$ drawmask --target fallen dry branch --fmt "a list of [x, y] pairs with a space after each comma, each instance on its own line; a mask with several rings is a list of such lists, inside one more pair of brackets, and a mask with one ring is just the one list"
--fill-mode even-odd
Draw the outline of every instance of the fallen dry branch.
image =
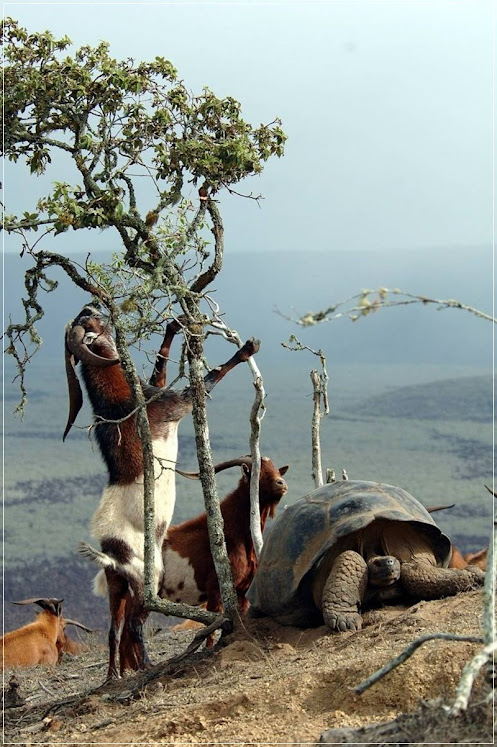
[[446, 743], [469, 744], [491, 744], [492, 732], [492, 708], [473, 704], [455, 720], [444, 710], [442, 701], [421, 702], [419, 707], [415, 712], [402, 714], [388, 722], [369, 724], [358, 728], [348, 727], [337, 727], [328, 729], [321, 734], [318, 744], [358, 744], [377, 747], [389, 744], [409, 744], [415, 747], [420, 747], [426, 743], [440, 747]]
[[396, 657], [390, 661], [352, 689], [354, 693], [361, 694], [391, 671], [404, 662], [415, 652], [417, 648], [427, 641], [440, 639], [443, 640], [482, 643], [484, 638], [475, 636], [463, 636], [455, 634], [443, 633], [431, 633], [419, 637], [410, 644]]

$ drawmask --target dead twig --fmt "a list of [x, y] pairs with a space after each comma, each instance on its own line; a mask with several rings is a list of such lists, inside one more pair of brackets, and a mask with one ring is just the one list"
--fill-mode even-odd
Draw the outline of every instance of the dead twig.
[[[333, 321], [345, 316], [352, 321], [356, 321], [363, 316], [366, 316], [382, 308], [418, 304], [427, 305], [431, 304], [437, 306], [437, 310], [452, 308], [460, 309], [493, 323], [497, 323], [497, 318], [474, 307], [463, 303], [456, 299], [437, 299], [415, 294], [396, 288], [392, 289], [381, 287], [376, 290], [365, 289], [343, 301], [339, 301], [325, 309], [315, 312], [309, 312], [298, 318], [293, 318], [276, 310], [279, 315], [303, 327], [313, 326], [319, 323]], [[390, 295], [399, 297], [399, 299], [390, 300], [386, 297]]]
[[[323, 486], [323, 476], [321, 454], [320, 431], [320, 423], [323, 416], [329, 414], [328, 385], [329, 378], [326, 367], [326, 357], [321, 349], [316, 351], [300, 342], [295, 335], [292, 334], [286, 343], [281, 343], [282, 346], [292, 351], [302, 351], [306, 350], [319, 357], [321, 365], [322, 371], [312, 370], [310, 376], [313, 387], [313, 402], [314, 404], [311, 425], [311, 448], [312, 476], [316, 488]], [[332, 482], [332, 479], [327, 477], [327, 482]]]
[[[484, 646], [464, 668], [456, 690], [455, 700], [449, 710], [450, 715], [457, 715], [467, 709], [474, 681], [482, 667], [489, 662], [494, 662], [497, 646], [496, 636], [495, 605], [496, 583], [497, 535], [492, 526], [488, 549], [487, 564], [484, 587], [483, 614]], [[492, 495], [496, 495], [494, 491], [485, 486]]]
[[41, 681], [38, 681], [39, 686], [48, 694], [53, 697], [54, 695], [54, 693], [47, 688]]
[[414, 652], [418, 648], [424, 643], [431, 640], [443, 640], [467, 642], [479, 643], [483, 643], [483, 638], [475, 636], [463, 636], [455, 634], [445, 633], [434, 633], [421, 636], [412, 642], [397, 656], [356, 686], [351, 688], [354, 693], [361, 694], [391, 671], [408, 659]]

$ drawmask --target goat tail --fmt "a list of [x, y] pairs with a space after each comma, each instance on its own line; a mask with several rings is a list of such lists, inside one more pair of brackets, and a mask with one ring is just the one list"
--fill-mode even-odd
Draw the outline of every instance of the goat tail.
[[102, 552], [97, 550], [87, 543], [83, 541], [81, 541], [78, 546], [78, 551], [80, 555], [98, 564], [104, 570], [108, 568], [116, 569], [119, 564], [110, 556]]
[[113, 570], [127, 582], [135, 593], [139, 591], [143, 585], [143, 567], [138, 570], [129, 564], [123, 564], [111, 556], [94, 548], [86, 542], [81, 541], [78, 546], [78, 552], [84, 557], [98, 564], [102, 570], [96, 575], [93, 585], [93, 591], [96, 596], [106, 596], [108, 589], [107, 581], [105, 575], [105, 570]]

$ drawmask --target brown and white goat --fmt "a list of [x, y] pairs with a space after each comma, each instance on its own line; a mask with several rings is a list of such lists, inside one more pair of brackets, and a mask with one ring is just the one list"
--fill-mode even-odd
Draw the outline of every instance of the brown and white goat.
[[[109, 480], [91, 523], [92, 533], [100, 542], [105, 568], [105, 584], [101, 576], [96, 578], [96, 591], [105, 585], [109, 596], [110, 616], [108, 678], [118, 677], [116, 661], [127, 598], [133, 597], [134, 605], [129, 624], [140, 655], [140, 665], [144, 668], [149, 662], [144, 642], [142, 626], [146, 615], [143, 605], [144, 551], [143, 466], [142, 444], [137, 431], [130, 388], [119, 360], [109, 322], [95, 306], [86, 306], [66, 329], [66, 367], [70, 397], [70, 409], [65, 438], [82, 404], [82, 394], [75, 371], [76, 364], [80, 362], [82, 375], [94, 413], [96, 438], [109, 475]], [[192, 410], [192, 393], [190, 387], [179, 391], [165, 389], [166, 365], [172, 340], [179, 327], [177, 322], [169, 323], [150, 383], [140, 382], [148, 402], [147, 411], [155, 460], [155, 570], [157, 589], [160, 585], [163, 570], [162, 557], [162, 543], [171, 519], [175, 502], [175, 473], [178, 445], [178, 425], [182, 418]], [[204, 378], [205, 388], [208, 393], [234, 366], [249, 359], [259, 348], [259, 342], [251, 339], [226, 363], [210, 371]], [[92, 548], [83, 544], [80, 551], [93, 559]]]
[[[171, 525], [163, 544], [164, 576], [159, 595], [172, 601], [193, 605], [205, 605], [208, 611], [222, 612], [222, 603], [217, 575], [211, 553], [206, 513], [177, 525]], [[257, 566], [257, 560], [250, 529], [250, 491], [251, 457], [241, 457], [215, 465], [215, 473], [236, 466], [242, 467], [242, 474], [237, 487], [220, 502], [227, 552], [231, 567], [234, 586], [237, 594], [240, 612], [244, 613], [249, 605], [245, 595], [253, 579]], [[289, 468], [288, 464], [278, 469], [270, 459], [263, 457], [261, 461], [259, 484], [259, 497], [261, 528], [263, 532], [268, 518], [273, 518], [276, 508], [283, 495], [287, 493], [287, 485], [283, 477]], [[137, 669], [141, 668], [126, 624], [121, 641], [120, 658], [124, 668]], [[197, 480], [198, 474], [177, 470], [179, 474]], [[213, 639], [210, 635], [206, 641], [206, 646], [212, 646]]]
[[37, 614], [36, 620], [16, 630], [7, 633], [1, 638], [3, 653], [3, 667], [46, 665], [56, 665], [63, 653], [67, 638], [65, 631], [65, 627], [70, 624], [77, 626], [88, 632], [94, 632], [80, 623], [63, 617], [61, 608], [62, 600], [54, 598], [34, 598], [15, 602], [14, 604], [24, 605], [34, 603], [39, 605], [43, 611]]
[[[178, 525], [170, 526], [163, 544], [164, 575], [160, 595], [173, 601], [194, 605], [199, 605], [205, 602], [207, 610], [217, 612], [223, 610], [218, 581], [211, 553], [207, 524], [207, 517], [204, 513]], [[255, 574], [257, 560], [250, 529], [250, 485], [251, 457], [243, 457], [215, 465], [216, 472], [235, 466], [241, 466], [242, 474], [237, 487], [221, 501], [220, 506], [224, 524], [224, 532], [234, 585], [237, 594], [240, 611], [245, 612], [249, 604], [245, 596]], [[268, 518], [273, 518], [277, 505], [288, 488], [283, 476], [289, 468], [288, 464], [278, 469], [268, 457], [262, 457], [259, 484], [259, 497], [261, 528], [263, 532]], [[197, 473], [181, 473], [198, 479]]]

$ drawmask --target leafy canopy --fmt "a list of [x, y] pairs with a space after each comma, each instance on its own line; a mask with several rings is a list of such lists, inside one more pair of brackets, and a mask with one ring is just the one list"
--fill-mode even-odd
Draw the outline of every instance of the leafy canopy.
[[[158, 56], [151, 62], [113, 59], [106, 41], [95, 47], [86, 45], [70, 53], [71, 41], [66, 37], [57, 40], [50, 32], [30, 33], [9, 17], [1, 23], [4, 48], [4, 132], [3, 155], [11, 161], [26, 165], [32, 175], [50, 174], [54, 153], [60, 152], [68, 177], [51, 183], [48, 193], [19, 215], [4, 215], [4, 229], [21, 237], [23, 252], [33, 257], [36, 265], [26, 272], [26, 325], [14, 327], [19, 339], [24, 329], [36, 341], [33, 323], [44, 313], [37, 299], [38, 289], [51, 290], [56, 286], [46, 275], [47, 268], [59, 264], [74, 282], [98, 298], [108, 309], [115, 300], [127, 314], [135, 315], [134, 337], [145, 335], [157, 300], [168, 295], [171, 303], [202, 292], [222, 267], [223, 227], [215, 195], [224, 188], [229, 191], [244, 178], [262, 172], [264, 162], [274, 155], [282, 156], [286, 138], [279, 120], [255, 128], [241, 117], [241, 105], [232, 97], [218, 98], [208, 87], [196, 95], [187, 90], [170, 61]], [[88, 261], [82, 269], [67, 257], [43, 250], [42, 240], [73, 230], [112, 228], [118, 232], [124, 250], [115, 255], [110, 267]], [[193, 184], [199, 188], [200, 206], [195, 206], [187, 198]], [[214, 233], [214, 249], [204, 235], [206, 226]]]
[[[22, 395], [21, 411], [26, 399], [24, 368], [41, 343], [35, 324], [44, 314], [38, 291], [52, 292], [57, 286], [49, 271], [59, 265], [73, 282], [110, 310], [114, 325], [127, 332], [128, 342], [143, 339], [162, 327], [165, 316], [181, 312], [190, 324], [207, 323], [217, 307], [209, 298], [200, 308], [208, 287], [222, 268], [224, 228], [215, 195], [223, 189], [239, 194], [232, 188], [246, 177], [260, 173], [270, 156], [282, 156], [286, 138], [279, 120], [255, 128], [241, 117], [241, 104], [232, 97], [219, 98], [207, 87], [199, 94], [192, 94], [180, 79], [172, 63], [159, 56], [151, 62], [113, 59], [106, 41], [95, 47], [85, 45], [71, 53], [69, 38], [56, 39], [50, 32], [30, 33], [10, 17], [1, 22], [4, 51], [4, 157], [28, 168], [33, 177], [44, 174], [49, 192], [19, 215], [4, 215], [4, 229], [20, 237], [23, 255], [34, 262], [25, 272], [24, 323], [10, 324], [6, 332], [9, 342], [7, 350], [17, 361]], [[53, 238], [70, 230], [109, 228], [117, 231], [122, 247], [107, 265], [87, 259], [83, 267], [69, 257], [44, 248]], [[63, 163], [65, 180], [49, 181], [57, 152], [58, 175]], [[199, 201], [195, 206], [189, 198], [193, 186], [198, 187]], [[209, 228], [214, 238], [207, 239]]]
[[200, 183], [211, 192], [234, 185], [247, 176], [260, 173], [264, 162], [272, 155], [282, 156], [286, 137], [277, 121], [254, 128], [242, 119], [238, 102], [230, 97], [219, 99], [206, 87], [200, 95], [193, 95], [179, 79], [175, 67], [162, 56], [140, 64], [129, 58], [120, 62], [110, 56], [108, 43], [104, 42], [95, 47], [83, 46], [71, 56], [65, 54], [71, 43], [67, 37], [56, 40], [49, 31], [31, 34], [8, 17], [2, 24], [5, 67], [4, 104], [5, 133], [4, 154], [12, 161], [24, 160], [33, 174], [45, 173], [54, 149], [64, 151], [74, 162], [81, 177], [81, 184], [56, 183], [50, 194], [38, 202], [35, 211], [7, 220], [7, 230], [20, 225], [27, 230], [34, 230], [42, 223], [52, 226], [55, 233], [78, 228], [117, 226], [122, 233], [146, 240], [150, 231], [138, 211], [134, 185], [137, 174], [149, 175], [156, 183], [157, 202], [149, 207], [156, 213], [180, 200], [185, 182]]

